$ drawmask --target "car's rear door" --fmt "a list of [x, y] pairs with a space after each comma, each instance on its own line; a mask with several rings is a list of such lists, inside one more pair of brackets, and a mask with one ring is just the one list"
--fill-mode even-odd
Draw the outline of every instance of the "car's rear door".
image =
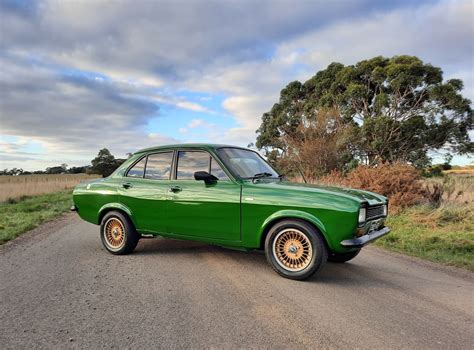
[[[232, 241], [240, 241], [240, 198], [241, 188], [239, 184], [230, 179], [221, 166], [206, 150], [178, 150], [176, 154], [176, 170], [173, 175], [174, 179], [170, 183], [171, 200], [169, 202], [167, 220], [167, 227], [169, 232], [186, 236], [193, 236]], [[195, 171], [205, 171], [211, 173], [219, 179], [215, 184], [206, 184], [202, 181], [194, 180]]]
[[138, 230], [161, 233], [166, 231], [166, 210], [171, 173], [173, 155], [173, 151], [164, 151], [146, 155], [129, 168], [119, 187], [120, 201], [131, 210], [133, 218]]

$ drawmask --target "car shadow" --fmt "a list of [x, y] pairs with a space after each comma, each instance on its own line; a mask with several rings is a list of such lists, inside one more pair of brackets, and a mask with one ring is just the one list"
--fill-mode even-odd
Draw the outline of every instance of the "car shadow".
[[[234, 260], [238, 263], [244, 264], [250, 269], [260, 270], [265, 269], [272, 278], [281, 278], [271, 269], [266, 260], [264, 252], [259, 250], [245, 251], [236, 250], [194, 241], [187, 241], [164, 238], [159, 238], [150, 239], [142, 239], [132, 255], [172, 255], [218, 253], [225, 254]], [[387, 287], [399, 288], [380, 276], [380, 267], [376, 266], [368, 266], [357, 263], [357, 257], [354, 261], [343, 263], [333, 263], [329, 262], [316, 274], [302, 283], [334, 284], [344, 286]]]

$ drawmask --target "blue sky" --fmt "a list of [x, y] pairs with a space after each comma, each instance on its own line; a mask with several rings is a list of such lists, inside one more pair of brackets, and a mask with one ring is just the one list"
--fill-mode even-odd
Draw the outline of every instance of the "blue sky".
[[[443, 69], [445, 78], [461, 78], [465, 84], [464, 96], [474, 100], [474, 13], [472, 1], [379, 1], [363, 0], [341, 1], [161, 1], [21, 1], [5, 0], [0, 2], [0, 168], [22, 167], [29, 170], [42, 169], [65, 162], [71, 166], [88, 164], [100, 148], [107, 147], [118, 157], [147, 146], [176, 142], [205, 142], [228, 143], [245, 146], [254, 141], [261, 117], [278, 99], [280, 90], [291, 80], [305, 81], [333, 61], [350, 64], [375, 56], [414, 55]], [[455, 157], [454, 164], [468, 164], [474, 159]]]

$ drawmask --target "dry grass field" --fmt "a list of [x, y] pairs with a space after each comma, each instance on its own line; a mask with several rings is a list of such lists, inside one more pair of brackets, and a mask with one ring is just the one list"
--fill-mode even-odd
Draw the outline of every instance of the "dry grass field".
[[443, 204], [468, 204], [474, 202], [474, 172], [451, 172], [447, 172], [444, 178], [433, 178], [425, 180], [428, 185], [431, 183], [444, 183], [445, 190], [443, 196]]
[[464, 175], [473, 175], [474, 177], [474, 166], [470, 165], [470, 166], [461, 167], [449, 170], [443, 171], [446, 174], [454, 174], [459, 175], [463, 174]]
[[34, 196], [63, 191], [72, 188], [80, 182], [98, 177], [98, 175], [76, 174], [56, 174], [54, 175], [44, 174], [38, 175], [10, 176], [0, 176], [0, 202], [18, 199], [27, 196]]

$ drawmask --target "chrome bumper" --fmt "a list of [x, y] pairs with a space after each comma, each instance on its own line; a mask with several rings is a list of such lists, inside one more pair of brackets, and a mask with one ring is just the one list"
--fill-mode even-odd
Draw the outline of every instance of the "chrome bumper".
[[345, 240], [340, 243], [343, 247], [350, 248], [359, 248], [364, 246], [389, 233], [390, 231], [389, 227], [385, 227], [381, 229], [376, 231], [373, 231], [363, 236], [357, 238]]

